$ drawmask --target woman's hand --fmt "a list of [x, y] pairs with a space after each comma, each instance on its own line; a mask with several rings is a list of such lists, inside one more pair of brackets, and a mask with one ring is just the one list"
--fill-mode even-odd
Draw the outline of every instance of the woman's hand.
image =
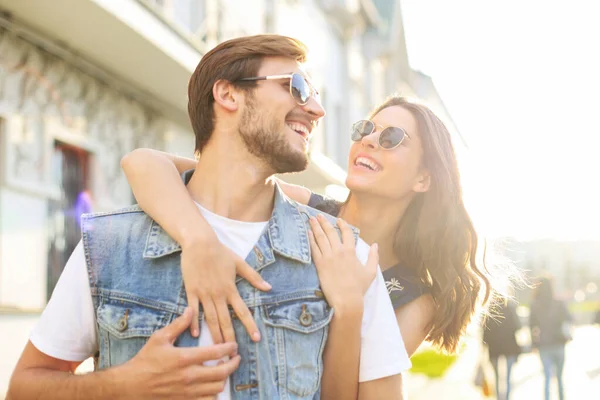
[[203, 304], [204, 316], [215, 344], [236, 341], [228, 306], [229, 304], [246, 329], [251, 338], [255, 341], [260, 340], [260, 334], [253, 317], [241, 297], [235, 284], [236, 275], [239, 275], [259, 290], [268, 291], [271, 287], [260, 275], [242, 259], [221, 243], [214, 237], [209, 244], [204, 240], [182, 245], [181, 264], [183, 278], [189, 305], [194, 314], [191, 330], [193, 336], [199, 336], [198, 318], [199, 314], [199, 302]]
[[356, 246], [353, 233], [349, 225], [341, 219], [336, 220], [341, 233], [341, 241], [337, 232], [324, 216], [320, 215], [316, 218], [310, 217], [311, 230], [309, 234], [313, 260], [316, 266], [321, 286], [329, 304], [333, 307], [354, 304], [357, 300], [362, 304], [364, 296], [375, 277], [378, 264], [378, 257], [377, 244], [373, 244], [370, 249], [366, 265], [362, 264], [356, 255]]

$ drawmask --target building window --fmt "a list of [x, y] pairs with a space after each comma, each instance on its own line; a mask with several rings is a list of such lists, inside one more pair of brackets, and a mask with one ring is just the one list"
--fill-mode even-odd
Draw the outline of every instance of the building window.
[[92, 201], [89, 186], [89, 153], [77, 147], [56, 140], [54, 146], [52, 160], [52, 178], [55, 185], [61, 189], [59, 198], [49, 200], [48, 205], [48, 245], [48, 266], [47, 295], [49, 299], [69, 257], [75, 248], [81, 237], [81, 215], [92, 211]]
[[147, 4], [153, 8], [169, 21], [188, 32], [189, 34], [199, 36], [201, 39], [206, 33], [206, 28], [207, 11], [208, 3], [212, 0], [146, 0]]
[[164, 8], [165, 6], [165, 0], [147, 0], [149, 4], [160, 9]]
[[173, 20], [177, 25], [185, 28], [185, 30], [194, 35], [202, 28], [206, 15], [206, 2], [198, 0], [175, 0], [173, 6]]

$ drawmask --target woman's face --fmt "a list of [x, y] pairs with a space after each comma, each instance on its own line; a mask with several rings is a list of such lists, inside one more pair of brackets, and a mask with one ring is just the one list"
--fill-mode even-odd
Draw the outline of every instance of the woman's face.
[[[423, 153], [421, 138], [417, 128], [417, 121], [409, 111], [400, 106], [393, 106], [383, 109], [371, 119], [377, 126], [373, 133], [352, 144], [349, 155], [348, 174], [346, 181], [347, 187], [353, 192], [362, 193], [395, 199], [401, 199], [415, 192], [426, 191], [429, 185], [428, 174], [420, 167]], [[404, 129], [408, 135], [399, 146], [391, 150], [382, 149], [378, 143], [380, 131], [388, 127], [398, 127]], [[366, 167], [362, 162], [366, 157], [375, 168]]]

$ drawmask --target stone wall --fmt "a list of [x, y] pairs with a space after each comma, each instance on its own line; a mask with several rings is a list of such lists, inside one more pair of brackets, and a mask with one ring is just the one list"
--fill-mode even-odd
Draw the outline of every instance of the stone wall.
[[42, 196], [53, 196], [56, 191], [51, 185], [49, 173], [51, 153], [55, 140], [79, 146], [92, 154], [93, 192], [99, 208], [104, 209], [131, 203], [131, 195], [119, 165], [119, 160], [126, 152], [138, 147], [164, 148], [167, 125], [159, 114], [112, 87], [109, 82], [102, 82], [87, 75], [65, 61], [5, 30], [0, 30], [0, 116], [3, 120], [2, 143], [0, 157], [5, 185]]

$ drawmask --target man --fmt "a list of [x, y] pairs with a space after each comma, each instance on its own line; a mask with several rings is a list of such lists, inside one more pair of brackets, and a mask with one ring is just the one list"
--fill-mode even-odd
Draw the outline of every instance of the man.
[[[137, 207], [84, 217], [81, 242], [72, 255], [50, 301], [28, 343], [12, 377], [8, 398], [84, 399], [111, 398], [195, 399], [220, 393], [218, 399], [318, 399], [321, 382], [323, 346], [333, 313], [324, 299], [310, 255], [307, 218], [318, 212], [290, 201], [269, 178], [273, 174], [299, 171], [306, 168], [308, 139], [312, 129], [325, 113], [301, 68], [306, 56], [304, 44], [278, 35], [261, 35], [226, 41], [205, 55], [191, 78], [189, 88], [189, 114], [196, 137], [196, 151], [203, 154], [187, 187], [204, 216], [225, 245], [242, 257], [272, 285], [271, 292], [259, 292], [243, 279], [236, 285], [247, 306], [251, 309], [262, 339], [254, 344], [238, 319], [233, 322], [238, 344], [213, 345], [208, 329], [202, 329], [199, 341], [190, 334], [191, 313], [187, 309], [179, 262], [180, 246]], [[364, 299], [363, 329], [360, 371], [360, 398], [400, 398], [400, 373], [410, 365], [380, 271]], [[97, 353], [96, 372], [78, 377], [70, 373], [81, 361]], [[360, 240], [356, 250], [362, 261], [366, 260], [368, 247]], [[229, 359], [219, 364], [209, 362], [229, 355]]]

